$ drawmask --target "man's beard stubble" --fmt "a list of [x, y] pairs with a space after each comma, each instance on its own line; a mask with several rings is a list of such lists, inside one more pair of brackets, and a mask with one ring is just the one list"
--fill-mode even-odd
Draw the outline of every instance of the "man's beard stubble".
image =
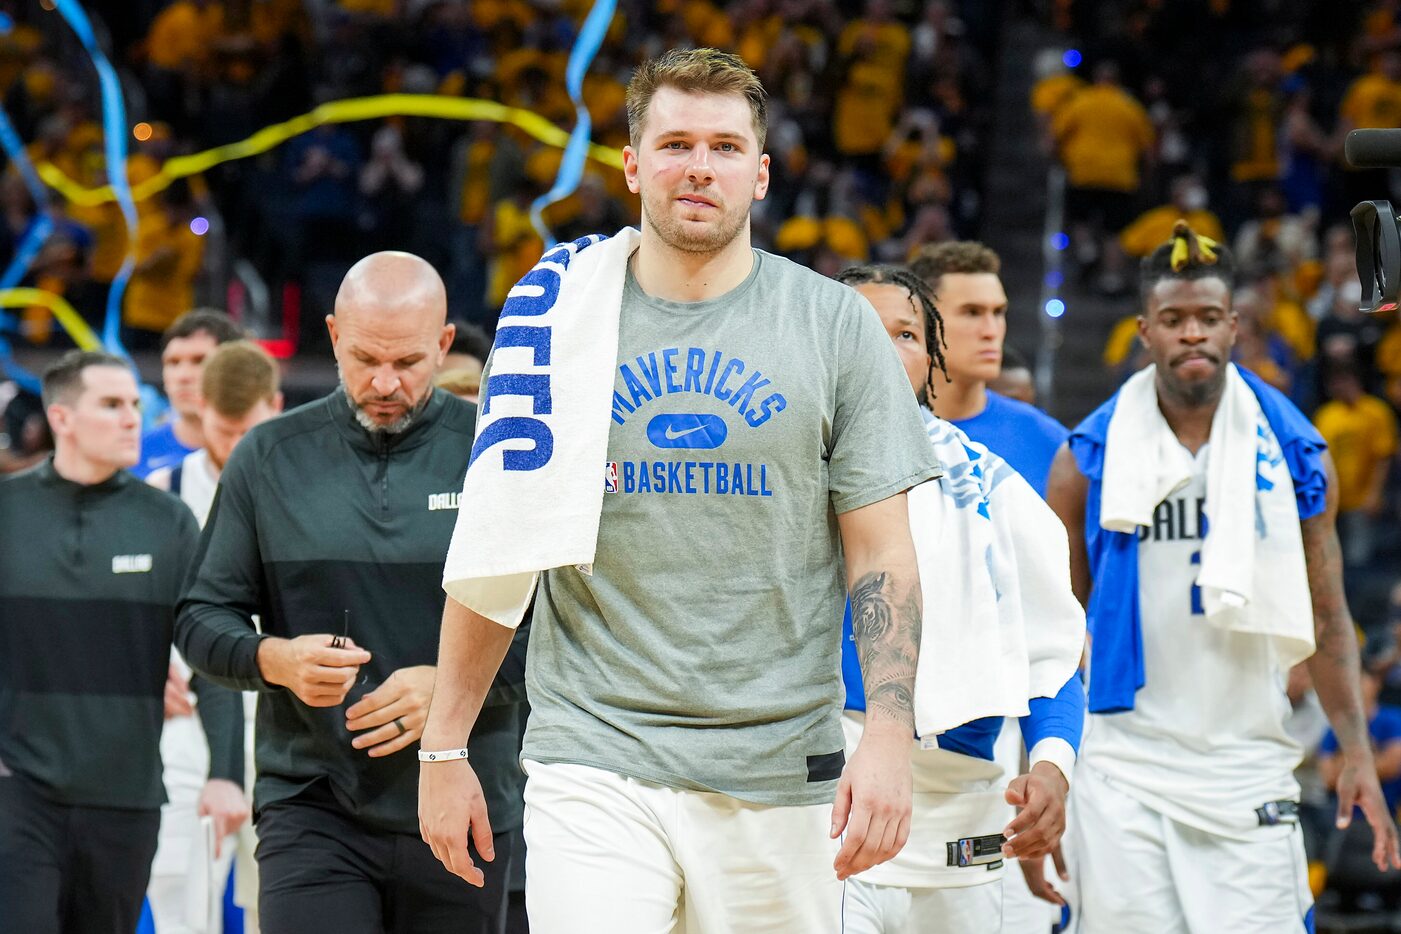
[[1212, 379], [1196, 381], [1183, 381], [1172, 376], [1169, 364], [1167, 377], [1161, 376], [1163, 368], [1159, 366], [1160, 384], [1178, 405], [1188, 408], [1201, 408], [1218, 402], [1223, 394], [1228, 375], [1227, 367], [1218, 360], [1218, 371]]
[[714, 254], [722, 250], [735, 240], [744, 229], [749, 216], [747, 208], [733, 217], [723, 212], [718, 226], [710, 228], [709, 233], [704, 235], [695, 235], [686, 232], [682, 222], [676, 219], [666, 210], [669, 200], [663, 203], [662, 209], [654, 212], [647, 198], [642, 198], [641, 205], [644, 220], [655, 230], [662, 241], [677, 251], [698, 254]]
[[[406, 431], [423, 411], [432, 395], [431, 389], [419, 402], [409, 407], [402, 416], [387, 425], [379, 423], [362, 408], [361, 404], [355, 400], [344, 380], [338, 363], [337, 370], [340, 388], [358, 425], [371, 434], [397, 435]], [[374, 398], [366, 401], [373, 402], [385, 402], [398, 400]]]

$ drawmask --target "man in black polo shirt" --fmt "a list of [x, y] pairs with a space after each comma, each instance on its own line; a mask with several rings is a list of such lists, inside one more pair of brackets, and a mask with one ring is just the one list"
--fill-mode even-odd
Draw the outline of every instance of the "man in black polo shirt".
[[[378, 253], [361, 260], [347, 273], [328, 324], [342, 383], [330, 396], [253, 428], [228, 459], [202, 540], [199, 571], [180, 606], [177, 643], [191, 667], [231, 686], [261, 691], [257, 713], [255, 807], [259, 839], [261, 925], [265, 934], [500, 931], [504, 920], [510, 830], [520, 823], [517, 717], [524, 670], [508, 656], [488, 718], [479, 723], [471, 742], [472, 758], [491, 774], [487, 796], [498, 833], [484, 890], [464, 885], [439, 864], [418, 834], [416, 747], [432, 690], [442, 608], [441, 572], [474, 435], [475, 407], [432, 387], [432, 378], [452, 340], [442, 282], [429, 264], [406, 253]], [[261, 616], [262, 635], [253, 629], [252, 615]]]
[[[108, 354], [72, 351], [43, 376], [43, 397], [56, 445], [54, 456], [27, 472], [0, 481], [0, 933], [31, 934], [132, 931], [137, 923], [156, 843], [164, 792], [159, 751], [165, 683], [176, 603], [198, 533], [193, 515], [177, 498], [143, 484], [126, 471], [138, 460], [141, 422], [138, 386], [127, 363]], [[241, 712], [237, 695], [194, 681], [211, 747], [211, 775], [242, 783]]]

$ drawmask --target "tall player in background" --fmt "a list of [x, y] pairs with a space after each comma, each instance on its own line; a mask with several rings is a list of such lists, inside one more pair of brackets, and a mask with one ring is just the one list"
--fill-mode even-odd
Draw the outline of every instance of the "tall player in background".
[[1173, 239], [1143, 261], [1139, 334], [1153, 361], [1077, 428], [1053, 465], [1047, 497], [1070, 531], [1076, 593], [1088, 606], [1090, 622], [1089, 721], [1075, 784], [1069, 837], [1070, 879], [1067, 894], [1080, 932], [1271, 932], [1314, 929], [1304, 850], [1297, 814], [1299, 746], [1286, 733], [1288, 669], [1303, 658], [1341, 746], [1338, 823], [1346, 827], [1357, 804], [1375, 832], [1373, 857], [1379, 868], [1401, 868], [1396, 831], [1379, 787], [1358, 685], [1358, 643], [1343, 591], [1338, 537], [1336, 472], [1320, 436], [1287, 398], [1229, 361], [1238, 323], [1232, 307], [1233, 265], [1230, 253], [1179, 224]]
[[1052, 458], [1069, 433], [1055, 419], [1033, 405], [1004, 396], [988, 388], [1002, 374], [1007, 327], [1008, 298], [999, 276], [1001, 261], [996, 253], [977, 241], [935, 243], [921, 249], [909, 268], [932, 289], [943, 317], [947, 344], [945, 355], [947, 372], [937, 370], [930, 376], [935, 398], [935, 413], [1006, 460], [1043, 497]]
[[143, 479], [155, 470], [176, 465], [186, 456], [204, 447], [200, 388], [202, 368], [207, 357], [221, 344], [245, 337], [238, 325], [225, 313], [214, 309], [195, 309], [176, 319], [161, 335], [162, 384], [170, 405], [169, 420], [142, 435], [140, 460], [131, 472]]
[[[148, 896], [158, 934], [197, 934], [217, 930], [223, 885], [237, 851], [239, 855], [239, 903], [245, 907], [245, 928], [256, 929], [256, 868], [252, 850], [256, 839], [246, 819], [249, 810], [242, 788], [222, 779], [204, 780], [208, 758], [202, 728], [194, 715], [168, 717], [160, 740], [168, 802], [162, 809], [161, 828]], [[283, 403], [276, 362], [259, 345], [243, 340], [221, 344], [203, 363], [201, 377], [201, 424], [204, 447], [186, 456], [179, 464], [152, 472], [147, 481], [182, 498], [202, 528], [211, 508], [221, 471], [233, 449], [249, 429], [281, 412]], [[206, 814], [215, 817], [217, 841], [213, 868], [191, 862], [191, 845]], [[194, 924], [186, 901], [193, 879], [202, 875], [216, 881], [209, 902], [210, 916], [202, 928]], [[181, 680], [187, 682], [191, 671], [176, 652], [171, 661]], [[245, 760], [249, 770], [244, 787], [251, 788], [252, 746], [245, 741]], [[251, 739], [252, 704], [245, 702], [245, 719]], [[240, 833], [238, 844], [227, 835], [236, 828]], [[211, 684], [209, 690], [231, 690]]]
[[[1070, 589], [1067, 548], [1059, 520], [1007, 463], [928, 410], [936, 360], [942, 368], [940, 315], [928, 286], [906, 269], [858, 265], [837, 276], [871, 301], [900, 357], [922, 410], [936, 454], [946, 465], [946, 475], [909, 493], [910, 519], [923, 574], [927, 564], [941, 568], [946, 605], [938, 603], [941, 588], [928, 587], [933, 629], [945, 625], [939, 615], [957, 618], [958, 640], [937, 639], [928, 629], [930, 653], [947, 652], [950, 643], [966, 647], [985, 637], [1002, 650], [1034, 628], [1038, 640], [1018, 655], [1028, 668], [1023, 678], [1040, 687], [1011, 699], [1029, 714], [1021, 719], [1021, 730], [1004, 729], [1004, 718], [989, 704], [977, 708], [969, 721], [936, 735], [917, 736], [910, 746], [914, 788], [910, 842], [896, 857], [852, 879], [845, 902], [844, 930], [852, 934], [913, 934], [917, 932], [1017, 930], [1020, 934], [1043, 934], [1052, 923], [1049, 906], [1030, 900], [1040, 917], [1024, 921], [1021, 912], [1005, 913], [1003, 857], [1040, 861], [1059, 840], [1065, 826], [1065, 800], [1084, 721], [1085, 697], [1077, 668], [1084, 636], [1084, 616]], [[851, 746], [860, 738], [865, 716], [860, 670], [849, 638], [843, 641], [843, 671], [848, 689], [844, 727]], [[1024, 774], [994, 760], [994, 744], [1001, 732], [1026, 737], [1031, 765]], [[923, 657], [914, 693], [932, 704], [938, 669]], [[975, 556], [965, 568], [941, 545]], [[989, 558], [978, 553], [975, 541], [989, 548]], [[1021, 812], [1012, 818], [1007, 805], [1017, 805]]]

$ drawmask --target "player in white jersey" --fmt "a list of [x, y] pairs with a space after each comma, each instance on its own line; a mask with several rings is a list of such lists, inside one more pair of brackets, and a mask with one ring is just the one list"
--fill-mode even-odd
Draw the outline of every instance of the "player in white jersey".
[[[189, 714], [167, 718], [162, 735], [161, 749], [168, 803], [163, 807], [160, 833], [148, 893], [158, 934], [200, 934], [219, 931], [223, 887], [236, 852], [242, 854], [239, 876], [240, 903], [252, 912], [245, 928], [256, 934], [256, 890], [252, 830], [243, 789], [225, 779], [204, 780], [208, 770], [208, 751], [198, 718]], [[203, 398], [201, 420], [205, 447], [185, 456], [179, 464], [152, 472], [147, 482], [180, 496], [203, 528], [214, 499], [222, 466], [239, 440], [251, 427], [281, 412], [282, 402], [276, 362], [257, 344], [242, 340], [221, 344], [205, 362], [201, 380]], [[201, 817], [214, 817], [217, 854], [211, 867], [192, 855], [202, 852]], [[244, 785], [251, 788], [251, 709], [246, 709], [245, 761], [250, 771]], [[174, 650], [171, 659], [181, 682], [188, 682], [191, 670]], [[250, 707], [251, 695], [245, 695], [245, 709]], [[237, 846], [230, 834], [239, 832]]]
[[[1375, 863], [1401, 868], [1396, 831], [1379, 788], [1359, 691], [1356, 635], [1344, 598], [1336, 531], [1336, 473], [1321, 439], [1289, 400], [1228, 360], [1236, 335], [1231, 254], [1179, 223], [1174, 238], [1144, 261], [1140, 336], [1154, 363], [1078, 427], [1054, 461], [1047, 497], [1070, 531], [1075, 585], [1090, 617], [1089, 718], [1074, 790], [1069, 833], [1071, 931], [1252, 932], [1312, 931], [1312, 910], [1293, 773], [1302, 752], [1286, 731], [1288, 665], [1317, 647], [1306, 663], [1347, 761], [1339, 788], [1339, 824], [1344, 827], [1358, 805], [1375, 832]], [[1244, 568], [1257, 581], [1275, 576], [1277, 591], [1297, 590], [1289, 601], [1258, 585], [1229, 614], [1204, 569], [1208, 534], [1233, 535], [1233, 518], [1255, 557], [1229, 557], [1214, 566], [1238, 574], [1240, 566], [1292, 553], [1297, 571], [1277, 572], [1278, 564]], [[1152, 489], [1135, 533], [1117, 527], [1109, 512], [1120, 504], [1105, 492], [1135, 472], [1180, 476], [1169, 493]], [[1255, 505], [1242, 522], [1231, 508], [1241, 497], [1209, 499], [1208, 488], [1224, 489], [1233, 464], [1212, 462], [1224, 455], [1252, 459]], [[1125, 436], [1158, 439], [1160, 446], [1115, 451]], [[1248, 414], [1246, 445], [1232, 431], [1232, 407]], [[1129, 436], [1110, 426], [1119, 408], [1133, 413]], [[1269, 628], [1280, 616], [1298, 619], [1302, 632]], [[1253, 620], [1248, 614], [1272, 603], [1273, 612]], [[1285, 509], [1271, 511], [1277, 488]]]
[[[1022, 547], [1054, 556], [1057, 547], [1043, 540], [1048, 534], [1060, 534], [1059, 557], [1038, 563], [979, 557], [968, 570], [987, 567], [989, 603], [1015, 617], [1015, 627], [1037, 627], [1046, 638], [1021, 656], [1021, 664], [1055, 672], [1039, 679], [1044, 693], [1019, 697], [1031, 765], [1026, 774], [1008, 773], [993, 754], [1005, 718], [981, 709], [972, 719], [936, 735], [920, 735], [911, 745], [914, 798], [910, 841], [898, 855], [850, 880], [844, 901], [843, 930], [849, 934], [926, 934], [930, 932], [998, 931], [1002, 929], [1004, 857], [1042, 861], [1065, 828], [1065, 800], [1083, 725], [1085, 698], [1077, 667], [1084, 636], [1084, 616], [1070, 589], [1066, 546], [1059, 522], [1029, 484], [1009, 464], [928, 409], [935, 365], [942, 367], [942, 322], [927, 284], [906, 270], [889, 266], [857, 266], [837, 276], [872, 302], [899, 354], [922, 409], [936, 454], [946, 466], [946, 477], [910, 492], [911, 525], [923, 575], [927, 559], [939, 564], [944, 579], [960, 581], [966, 576], [924, 542], [971, 544], [941, 528], [964, 509], [975, 509], [990, 528], [1003, 522]], [[843, 671], [848, 693], [843, 725], [850, 749], [860, 741], [864, 720], [864, 696], [854, 646], [849, 637], [843, 640]], [[917, 699], [926, 689], [931, 669], [922, 665], [914, 687]], [[931, 634], [930, 651], [950, 652], [947, 642]], [[959, 614], [970, 625], [989, 623], [986, 615]], [[1019, 805], [1020, 813], [1009, 822], [1009, 804]], [[1034, 604], [1035, 616], [1021, 615], [1029, 600]]]

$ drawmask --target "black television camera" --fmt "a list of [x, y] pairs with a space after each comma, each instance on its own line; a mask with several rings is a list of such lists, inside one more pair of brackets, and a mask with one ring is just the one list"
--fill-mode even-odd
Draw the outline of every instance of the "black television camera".
[[[1401, 291], [1401, 218], [1388, 200], [1359, 202], [1350, 212], [1355, 233], [1357, 266], [1362, 288], [1362, 311], [1372, 313], [1396, 310], [1398, 306], [1398, 295]], [[1401, 129], [1363, 129], [1350, 132], [1345, 140], [1345, 156], [1353, 168], [1401, 168]]]

